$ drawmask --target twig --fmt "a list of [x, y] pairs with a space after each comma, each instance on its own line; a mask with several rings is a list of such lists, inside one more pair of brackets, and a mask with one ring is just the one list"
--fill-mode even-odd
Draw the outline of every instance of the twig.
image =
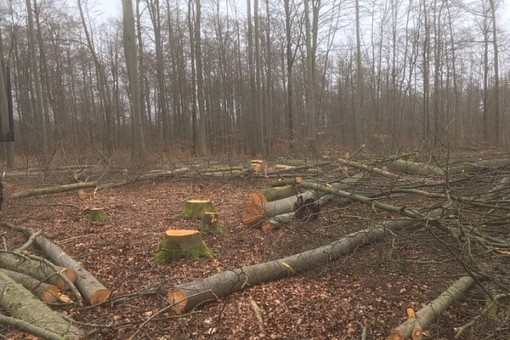
[[28, 248], [30, 246], [31, 246], [35, 239], [42, 234], [42, 230], [40, 229], [39, 229], [31, 235], [27, 241], [20, 247], [14, 250], [16, 252], [22, 252]]

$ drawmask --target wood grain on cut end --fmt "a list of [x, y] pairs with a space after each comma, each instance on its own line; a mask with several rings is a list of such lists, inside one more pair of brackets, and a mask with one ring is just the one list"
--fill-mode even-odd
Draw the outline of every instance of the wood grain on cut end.
[[51, 303], [55, 302], [59, 300], [59, 296], [62, 294], [60, 289], [57, 286], [48, 284], [40, 291], [38, 296], [40, 300], [46, 303]]
[[247, 226], [253, 226], [260, 222], [264, 220], [265, 216], [265, 212], [263, 208], [259, 205], [252, 202], [248, 202], [245, 207], [244, 212], [243, 210], [242, 220], [243, 224]]
[[90, 300], [90, 305], [93, 306], [101, 303], [107, 300], [111, 295], [112, 291], [108, 289], [104, 288], [106, 289], [99, 289], [92, 293]]
[[[70, 282], [74, 284], [76, 282], [77, 278], [77, 274], [75, 270], [71, 268], [63, 268], [60, 272], [63, 276], [67, 278]], [[62, 290], [66, 290], [70, 288], [69, 287], [62, 277], [57, 277], [57, 278], [54, 283], [58, 288]]]
[[177, 289], [169, 289], [167, 293], [167, 301], [172, 305], [173, 305], [171, 308], [174, 313], [178, 315], [186, 308], [187, 303], [188, 299], [187, 295], [184, 291]]

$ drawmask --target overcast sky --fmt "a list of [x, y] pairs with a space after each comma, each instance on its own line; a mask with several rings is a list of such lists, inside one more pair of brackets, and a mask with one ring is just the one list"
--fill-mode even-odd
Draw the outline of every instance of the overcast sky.
[[[106, 19], [109, 17], [113, 17], [120, 16], [121, 10], [121, 0], [96, 0], [94, 7], [103, 18]], [[502, 3], [498, 12], [499, 16], [498, 20], [499, 20], [498, 26], [502, 27], [506, 32], [510, 31], [510, 0], [502, 0]], [[219, 0], [222, 1], [227, 1], [225, 0]]]

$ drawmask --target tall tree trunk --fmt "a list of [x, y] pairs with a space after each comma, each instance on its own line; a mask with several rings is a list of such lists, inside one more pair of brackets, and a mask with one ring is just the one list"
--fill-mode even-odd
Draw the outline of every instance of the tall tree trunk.
[[143, 130], [140, 107], [140, 94], [138, 73], [137, 66], [137, 53], [135, 37], [135, 25], [133, 11], [132, 0], [122, 0], [123, 14], [123, 36], [126, 65], [128, 76], [129, 86], [131, 94], [131, 105], [132, 127], [133, 134], [132, 143], [132, 149], [131, 160], [134, 165], [138, 166], [143, 164], [145, 160], [146, 154]]
[[261, 85], [262, 81], [261, 79], [262, 67], [260, 47], [260, 36], [259, 13], [259, 0], [254, 0], [254, 27], [255, 35], [254, 33], [255, 55], [255, 67], [256, 97], [255, 104], [256, 102], [257, 120], [257, 153], [263, 153], [265, 149], [265, 125], [263, 107], [263, 101]]
[[29, 44], [31, 71], [35, 93], [34, 117], [36, 118], [36, 124], [40, 127], [40, 131], [42, 139], [42, 150], [45, 160], [49, 153], [48, 134], [46, 122], [46, 113], [44, 112], [42, 87], [37, 60], [35, 43], [36, 41], [36, 36], [34, 26], [34, 21], [31, 2], [30, 0], [26, 0], [27, 14], [28, 24]]
[[494, 114], [495, 122], [494, 137], [496, 145], [500, 146], [500, 120], [499, 97], [500, 88], [499, 83], [499, 56], [497, 34], [496, 8], [495, 0], [489, 0], [491, 10], [492, 22], [492, 31], [493, 37], [492, 41], [494, 53]]
[[196, 0], [195, 27], [194, 35], [195, 41], [195, 53], [197, 80], [197, 93], [199, 117], [198, 118], [198, 149], [200, 155], [208, 155], [207, 130], [207, 122], [205, 102], [203, 68], [201, 34], [201, 0]]
[[[4, 60], [3, 45], [2, 32], [0, 28], [0, 123], [1, 121], [0, 131], [3, 138], [8, 137], [7, 134], [14, 134], [14, 129], [13, 122], [11, 122], [13, 109], [11, 86], [11, 81], [9, 71]], [[6, 162], [7, 168], [13, 168], [15, 165], [15, 154], [14, 141], [2, 143], [3, 150], [2, 154]]]
[[290, 0], [284, 0], [285, 13], [286, 51], [287, 71], [286, 69], [287, 77], [287, 97], [286, 95], [287, 103], [288, 131], [288, 141], [290, 144], [290, 149], [293, 150], [295, 141], [294, 140], [294, 133], [293, 110], [293, 82], [292, 78], [294, 59], [295, 61], [295, 56], [292, 50], [292, 37], [291, 33], [292, 25], [292, 21], [290, 7]]
[[81, 0], [77, 0], [78, 7], [86, 39], [86, 43], [93, 59], [97, 74], [99, 89], [99, 94], [102, 105], [103, 116], [106, 124], [106, 129], [104, 129], [103, 145], [104, 150], [109, 157], [113, 154], [113, 150], [115, 137], [114, 130], [113, 109], [111, 91], [107, 79], [105, 69], [96, 52], [93, 41], [86, 22]]
[[353, 141], [355, 145], [358, 143], [359, 139], [363, 140], [364, 136], [364, 131], [363, 127], [365, 123], [364, 124], [363, 101], [363, 73], [361, 55], [361, 38], [360, 17], [359, 0], [355, 0], [356, 30], [356, 78], [355, 111], [353, 115], [353, 135], [354, 139]]
[[161, 17], [159, 0], [149, 0], [149, 11], [154, 31], [154, 43], [156, 54], [156, 70], [158, 86], [158, 112], [162, 123], [163, 139], [163, 143], [166, 149], [170, 140], [170, 126], [168, 108], [167, 103], [165, 78], [163, 49], [161, 35]]
[[190, 62], [191, 66], [192, 96], [191, 100], [192, 128], [192, 137], [193, 151], [195, 155], [198, 155], [200, 152], [199, 148], [197, 118], [197, 93], [196, 70], [196, 60], [195, 56], [196, 54], [194, 32], [194, 19], [192, 1], [188, 1], [188, 22], [190, 45]]

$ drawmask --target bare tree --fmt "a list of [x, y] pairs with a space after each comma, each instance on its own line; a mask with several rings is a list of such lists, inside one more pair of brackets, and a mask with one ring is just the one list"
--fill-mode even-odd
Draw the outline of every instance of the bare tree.
[[494, 131], [495, 133], [494, 137], [496, 145], [500, 145], [500, 120], [499, 97], [500, 88], [499, 81], [499, 54], [498, 39], [496, 17], [496, 7], [495, 0], [489, 0], [490, 10], [491, 10], [492, 28], [492, 40], [494, 56], [493, 58], [494, 66], [494, 109], [495, 127]]
[[28, 22], [29, 43], [31, 71], [33, 78], [33, 84], [35, 92], [35, 104], [34, 108], [35, 110], [36, 124], [41, 127], [40, 131], [42, 140], [42, 151], [45, 158], [47, 157], [49, 152], [48, 135], [48, 131], [46, 118], [46, 114], [44, 110], [42, 88], [36, 52], [36, 36], [34, 26], [34, 22], [32, 6], [30, 0], [26, 0], [26, 6]]
[[207, 155], [209, 151], [207, 140], [207, 122], [205, 102], [203, 67], [202, 45], [201, 34], [201, 17], [202, 13], [201, 6], [201, 0], [195, 0], [196, 10], [195, 16], [194, 37], [195, 47], [194, 45], [195, 52], [197, 93], [198, 107], [198, 111], [199, 115], [198, 120], [198, 150], [200, 155]]
[[137, 53], [135, 33], [135, 26], [132, 2], [132, 0], [123, 0], [123, 36], [126, 65], [131, 96], [130, 100], [131, 104], [132, 128], [133, 133], [132, 144], [132, 150], [131, 159], [134, 165], [140, 165], [145, 161], [146, 153], [140, 107], [140, 97], [139, 80], [137, 66]]

